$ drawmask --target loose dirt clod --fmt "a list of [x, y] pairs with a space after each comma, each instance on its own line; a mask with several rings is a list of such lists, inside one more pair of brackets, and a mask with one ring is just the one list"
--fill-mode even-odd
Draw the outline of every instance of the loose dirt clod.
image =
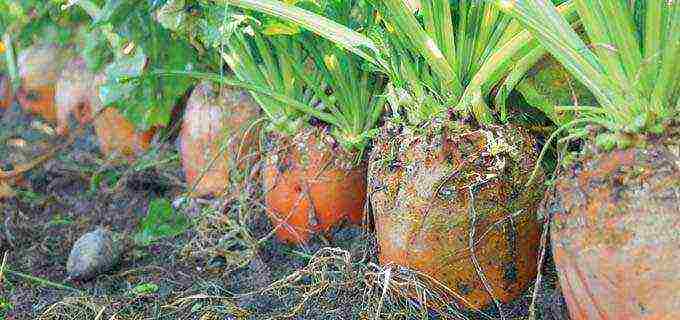
[[100, 274], [108, 271], [117, 264], [120, 259], [121, 252], [120, 243], [114, 239], [114, 235], [109, 230], [99, 227], [94, 232], [87, 233], [78, 239], [70, 253], [67, 265], [67, 273], [70, 278], [76, 280], [88, 280]]

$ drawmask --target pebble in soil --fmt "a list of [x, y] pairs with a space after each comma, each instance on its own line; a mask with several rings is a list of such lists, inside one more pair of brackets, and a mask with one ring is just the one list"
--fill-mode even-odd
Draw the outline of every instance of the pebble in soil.
[[112, 232], [104, 228], [99, 227], [94, 231], [85, 234], [78, 239], [71, 250], [67, 264], [67, 274], [70, 279], [75, 280], [88, 280], [93, 278], [100, 274], [110, 271], [120, 260], [122, 250], [120, 241], [116, 239]]

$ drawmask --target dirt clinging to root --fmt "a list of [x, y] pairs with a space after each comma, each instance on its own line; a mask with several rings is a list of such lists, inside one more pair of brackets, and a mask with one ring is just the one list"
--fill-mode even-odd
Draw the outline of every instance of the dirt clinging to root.
[[636, 146], [623, 150], [604, 151], [593, 145], [588, 145], [583, 155], [562, 169], [556, 179], [556, 191], [552, 200], [554, 219], [552, 225], [552, 246], [562, 285], [573, 319], [672, 319], [680, 317], [680, 274], [677, 269], [680, 264], [680, 182], [680, 133], [676, 124], [666, 136], [649, 136], [639, 139]]
[[435, 306], [442, 303], [456, 302], [462, 309], [480, 309], [490, 305], [508, 302], [518, 297], [534, 279], [539, 251], [539, 237], [542, 223], [536, 215], [538, 203], [543, 195], [542, 174], [536, 183], [525, 187], [530, 172], [534, 169], [538, 148], [534, 138], [518, 127], [510, 126], [492, 126], [474, 130], [462, 123], [433, 124], [423, 133], [404, 132], [396, 135], [384, 130], [371, 156], [369, 174], [369, 192], [375, 220], [377, 237], [381, 247], [380, 258], [383, 263], [392, 262], [407, 266], [437, 279], [448, 288], [440, 300], [431, 302]]

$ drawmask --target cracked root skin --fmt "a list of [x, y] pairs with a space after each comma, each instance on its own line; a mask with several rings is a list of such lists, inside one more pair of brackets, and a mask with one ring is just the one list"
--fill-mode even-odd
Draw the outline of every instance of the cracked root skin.
[[679, 136], [677, 129], [670, 137], [646, 140], [645, 146], [603, 153], [592, 147], [583, 157], [561, 172], [556, 181], [556, 190], [551, 205], [554, 215], [551, 231], [554, 257], [559, 272], [561, 285], [573, 319], [680, 319], [680, 183], [680, 161], [678, 155]]
[[346, 152], [336, 145], [329, 134], [318, 128], [305, 129], [292, 139], [278, 139], [274, 150], [268, 154], [264, 170], [264, 185], [266, 196], [267, 212], [274, 226], [278, 228], [276, 234], [280, 240], [291, 243], [305, 243], [316, 233], [325, 233], [345, 220], [358, 224], [362, 223], [366, 196], [366, 169], [364, 161], [357, 165], [353, 165], [353, 155]]
[[[255, 151], [256, 145], [257, 131], [253, 130], [246, 132], [259, 115], [258, 106], [246, 92], [225, 87], [221, 90], [216, 86], [209, 83], [202, 83], [195, 88], [188, 100], [183, 122], [180, 140], [180, 150], [183, 168], [188, 185], [192, 186], [196, 184], [195, 195], [202, 196], [211, 194], [216, 196], [222, 194], [228, 187], [231, 168], [236, 166], [237, 160], [240, 169], [245, 169], [256, 162], [256, 158], [243, 159]], [[221, 153], [222, 144], [226, 144], [224, 149]], [[205, 173], [201, 179], [201, 174], [205, 169]]]
[[[465, 308], [481, 308], [494, 303], [483, 282], [489, 284], [494, 296], [501, 302], [508, 302], [518, 296], [535, 277], [541, 224], [536, 215], [537, 205], [542, 196], [543, 175], [539, 176], [538, 182], [527, 188], [525, 185], [536, 161], [538, 148], [533, 137], [520, 128], [509, 126], [472, 130], [464, 126], [451, 124], [442, 129], [434, 129], [425, 134], [391, 133], [385, 127], [372, 152], [369, 170], [369, 191], [380, 249], [380, 259], [383, 264], [396, 263], [425, 273], [458, 294], [468, 302], [458, 301]], [[476, 268], [470, 249], [471, 235], [474, 240], [474, 255], [481, 269]], [[482, 281], [480, 270], [487, 280]]]

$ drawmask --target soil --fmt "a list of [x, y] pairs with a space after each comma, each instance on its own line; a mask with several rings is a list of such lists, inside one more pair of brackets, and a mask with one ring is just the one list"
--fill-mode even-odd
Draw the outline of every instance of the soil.
[[[326, 239], [314, 238], [304, 246], [290, 246], [277, 241], [264, 211], [264, 201], [258, 181], [260, 163], [240, 176], [246, 181], [233, 180], [232, 192], [219, 199], [184, 199], [185, 187], [174, 141], [162, 144], [154, 142], [147, 154], [132, 165], [118, 166], [109, 163], [99, 153], [93, 129], [86, 126], [73, 144], [17, 181], [12, 181], [16, 197], [0, 200], [0, 254], [7, 258], [0, 274], [0, 319], [358, 319], [500, 319], [500, 314], [494, 310], [462, 313], [450, 308], [440, 313], [425, 309], [419, 302], [383, 288], [406, 282], [417, 285], [407, 271], [396, 268], [383, 268], [378, 265], [376, 243], [371, 232], [359, 227], [343, 226], [334, 230]], [[54, 129], [34, 117], [21, 114], [16, 104], [0, 118], [0, 164], [6, 172], [65, 141], [53, 134]], [[66, 264], [72, 245], [82, 234], [95, 230], [100, 225], [122, 235], [125, 244], [121, 261], [112, 271], [88, 281], [67, 281]], [[179, 207], [177, 211], [190, 219], [192, 226], [180, 235], [163, 238], [150, 245], [137, 244], [134, 240], [151, 201], [159, 198], [167, 199]], [[563, 300], [556, 285], [556, 274], [549, 256], [544, 266], [543, 280], [538, 291], [536, 310], [539, 319], [568, 319]], [[505, 319], [527, 319], [532, 292], [530, 287], [522, 298], [503, 307]]]

